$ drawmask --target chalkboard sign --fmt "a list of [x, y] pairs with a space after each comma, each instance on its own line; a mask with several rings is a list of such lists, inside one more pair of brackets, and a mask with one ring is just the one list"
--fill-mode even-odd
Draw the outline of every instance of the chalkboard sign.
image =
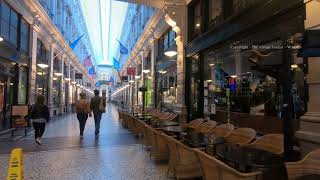
[[[29, 111], [29, 106], [27, 105], [15, 105], [11, 106], [11, 128], [25, 128], [25, 136], [27, 132], [26, 129], [29, 123], [29, 117], [28, 119]], [[12, 134], [13, 136], [13, 132], [12, 130]]]

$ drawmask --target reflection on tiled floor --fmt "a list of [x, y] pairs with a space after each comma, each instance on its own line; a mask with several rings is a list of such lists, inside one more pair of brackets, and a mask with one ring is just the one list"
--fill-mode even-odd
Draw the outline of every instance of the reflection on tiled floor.
[[102, 117], [100, 137], [97, 139], [94, 138], [94, 120], [89, 118], [82, 141], [79, 136], [78, 122], [74, 113], [51, 123], [47, 127], [43, 139], [43, 146], [38, 146], [34, 141], [32, 132], [28, 137], [17, 140], [4, 141], [0, 141], [0, 180], [5, 179], [9, 158], [8, 154], [13, 147], [22, 147], [24, 152], [24, 163], [25, 179], [47, 180], [96, 180], [112, 179], [139, 180], [149, 180], [168, 179], [166, 175], [167, 167], [166, 163], [159, 164], [150, 159], [148, 152], [140, 146], [130, 132], [122, 128], [118, 121], [118, 115], [115, 107], [111, 105], [107, 105], [107, 111]]
[[[26, 154], [24, 156], [24, 163], [25, 179], [29, 180], [33, 179], [38, 180], [98, 180], [111, 179], [120, 180], [157, 180], [168, 179], [166, 176], [167, 164], [156, 164], [140, 146], [136, 145], [131, 145], [129, 146], [118, 146], [102, 148], [92, 148], [56, 151], [39, 152]], [[0, 166], [0, 179], [5, 179], [6, 167]], [[6, 156], [0, 156], [0, 162], [8, 161], [10, 157]]]

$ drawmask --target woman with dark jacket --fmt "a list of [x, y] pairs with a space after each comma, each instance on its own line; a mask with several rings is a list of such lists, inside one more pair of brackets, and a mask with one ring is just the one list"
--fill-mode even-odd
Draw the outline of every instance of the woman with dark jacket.
[[80, 135], [81, 139], [83, 136], [83, 134], [85, 127], [86, 122], [88, 118], [88, 116], [91, 116], [90, 111], [90, 105], [88, 101], [86, 99], [86, 94], [84, 93], [80, 93], [80, 98], [77, 104], [77, 117], [79, 121]]
[[30, 117], [32, 121], [35, 132], [35, 140], [37, 144], [41, 145], [41, 138], [45, 130], [45, 125], [49, 120], [50, 116], [48, 107], [45, 104], [45, 97], [42, 95], [38, 95], [36, 98], [36, 102], [35, 104], [31, 106], [31, 110]]

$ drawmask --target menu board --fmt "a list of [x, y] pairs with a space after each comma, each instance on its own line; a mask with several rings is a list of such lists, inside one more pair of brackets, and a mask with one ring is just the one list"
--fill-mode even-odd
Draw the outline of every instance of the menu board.
[[11, 106], [11, 118], [12, 126], [13, 128], [26, 127], [28, 126], [28, 122], [29, 106], [27, 105], [15, 105]]

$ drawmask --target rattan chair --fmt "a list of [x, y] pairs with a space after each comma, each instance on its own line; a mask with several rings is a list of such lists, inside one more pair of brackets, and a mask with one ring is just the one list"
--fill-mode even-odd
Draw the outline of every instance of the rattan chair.
[[217, 122], [215, 121], [207, 121], [209, 122], [205, 122], [203, 123], [195, 129], [198, 133], [199, 132], [203, 134], [208, 134], [217, 126]]
[[201, 118], [200, 118], [193, 120], [187, 124], [184, 124], [183, 127], [188, 128], [195, 129], [199, 127], [202, 123], [204, 123], [205, 120]]
[[181, 142], [167, 135], [163, 134], [167, 142], [167, 144], [169, 148], [170, 155], [169, 156], [169, 163], [168, 172], [173, 172], [175, 178], [177, 179], [181, 179], [201, 177], [202, 175], [199, 162], [193, 149], [185, 145]]
[[241, 179], [246, 180], [254, 180], [261, 179], [261, 177], [262, 173], [258, 171], [249, 173], [242, 173], [231, 167], [222, 162], [214, 157], [207, 154], [197, 149], [193, 149], [196, 153], [200, 163], [202, 172], [204, 179], [205, 180], [237, 180]]
[[314, 174], [320, 175], [320, 149], [313, 151], [306, 155], [301, 161], [295, 162], [288, 162], [287, 161], [286, 166], [288, 177], [289, 180], [294, 180], [302, 176]]
[[216, 126], [217, 127], [213, 129], [209, 134], [214, 136], [217, 137], [222, 137], [224, 138], [231, 134], [231, 133], [234, 129], [234, 125], [230, 124], [224, 124], [220, 125]]
[[165, 139], [169, 149], [169, 160], [167, 174], [168, 176], [171, 172], [174, 176], [175, 172], [175, 166], [177, 163], [177, 154], [176, 141], [173, 137], [169, 136], [166, 134], [165, 133], [161, 133], [161, 134], [164, 138]]
[[149, 129], [149, 125], [145, 124], [143, 128], [143, 144], [148, 150], [150, 146], [151, 148], [152, 144], [151, 142], [152, 138], [151, 137], [153, 136], [152, 132], [150, 130], [151, 126]]
[[229, 143], [241, 145], [247, 144], [254, 140], [256, 136], [256, 131], [254, 129], [250, 128], [238, 128], [231, 132], [232, 133], [225, 138], [227, 143]]
[[147, 126], [149, 132], [152, 133], [151, 138], [151, 144], [152, 146], [150, 155], [156, 160], [168, 160], [169, 158], [169, 150], [167, 144], [165, 140], [161, 135], [159, 131], [156, 130], [149, 126]]
[[284, 152], [283, 145], [283, 135], [281, 134], [269, 134], [265, 135], [256, 139], [253, 143], [246, 145], [248, 146], [256, 148], [265, 150], [279, 155], [283, 153]]

